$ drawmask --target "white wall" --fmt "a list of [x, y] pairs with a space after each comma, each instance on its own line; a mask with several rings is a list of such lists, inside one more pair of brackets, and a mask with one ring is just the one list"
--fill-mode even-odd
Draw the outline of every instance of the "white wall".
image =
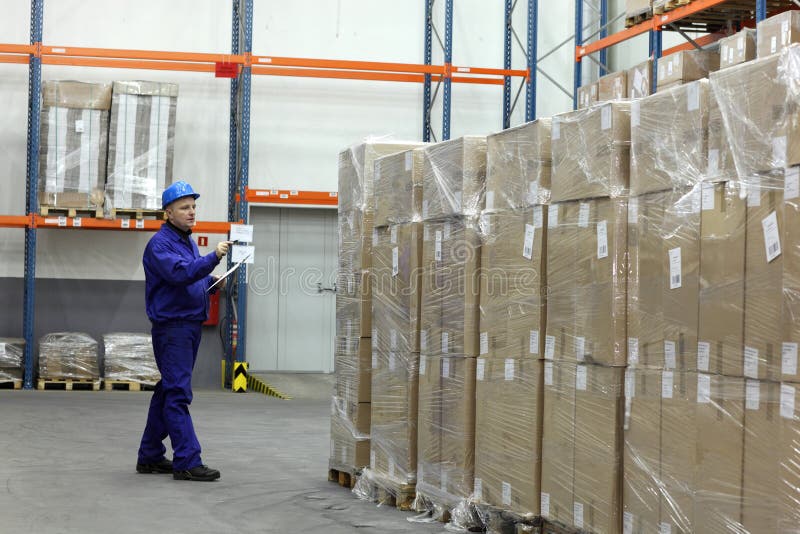
[[[337, 189], [337, 151], [369, 135], [390, 135], [404, 139], [421, 140], [422, 122], [422, 84], [309, 79], [254, 76], [252, 86], [250, 187], [331, 190]], [[423, 59], [423, 0], [352, 0], [288, 2], [276, 0], [255, 0], [253, 50], [258, 55], [351, 59], [421, 63]], [[143, 0], [113, 3], [99, 0], [63, 0], [45, 3], [44, 43], [52, 45], [210, 52], [230, 51], [231, 3], [214, 0]], [[78, 79], [86, 81], [145, 79], [180, 83], [174, 166], [174, 178], [189, 180], [201, 193], [199, 219], [225, 220], [227, 196], [229, 82], [204, 74], [44, 66], [43, 79]], [[141, 280], [140, 254], [149, 235], [44, 230], [39, 232], [37, 277]], [[27, 68], [23, 65], [0, 65], [0, 91], [7, 108], [0, 115], [0, 163], [6, 174], [0, 177], [0, 214], [24, 213], [27, 103]], [[503, 51], [503, 0], [455, 0], [453, 64], [501, 68]], [[502, 87], [454, 83], [451, 136], [491, 133], [502, 127]], [[574, 32], [573, 2], [540, 2], [539, 48], [542, 54]], [[4, 15], [0, 20], [0, 43], [28, 43], [30, 9], [26, 1], [2, 0]], [[0, 229], [0, 276], [22, 276], [23, 231]], [[574, 48], [570, 43], [540, 64], [567, 89], [572, 87]], [[541, 117], [571, 109], [571, 100], [541, 75], [537, 106]], [[647, 39], [643, 36], [634, 46], [622, 45], [611, 54], [611, 67], [624, 69], [647, 58]], [[519, 0], [514, 24], [524, 44], [526, 37], [526, 0]], [[438, 137], [441, 128], [441, 91], [431, 117]], [[524, 121], [524, 90], [511, 121], [516, 125]], [[525, 58], [514, 42], [513, 68], [525, 69]], [[435, 20], [443, 36], [444, 1], [436, 4]], [[442, 55], [434, 38], [434, 63], [441, 63]], [[612, 13], [624, 8], [622, 0], [612, 0]]]

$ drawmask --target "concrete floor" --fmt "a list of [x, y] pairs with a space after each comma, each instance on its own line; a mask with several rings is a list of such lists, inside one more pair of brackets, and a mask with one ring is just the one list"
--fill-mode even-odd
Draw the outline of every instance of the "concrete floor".
[[444, 532], [442, 526], [407, 522], [411, 514], [357, 500], [350, 492], [326, 480], [329, 448], [329, 401], [313, 399], [282, 401], [258, 394], [237, 395], [218, 391], [196, 391], [192, 412], [205, 463], [222, 471], [221, 480], [211, 483], [175, 481], [170, 475], [140, 475], [135, 472], [136, 453], [151, 394], [119, 391], [110, 392], [4, 391], [0, 391], [0, 485], [0, 531], [20, 533], [135, 533], [158, 532], [203, 534], [208, 533], [359, 533]]

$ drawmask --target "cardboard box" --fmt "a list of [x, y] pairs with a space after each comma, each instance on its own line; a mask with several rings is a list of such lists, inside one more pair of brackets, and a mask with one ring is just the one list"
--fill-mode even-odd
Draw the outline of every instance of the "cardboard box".
[[779, 53], [791, 44], [800, 42], [800, 12], [790, 10], [773, 16], [758, 23], [757, 28], [757, 54], [759, 58], [762, 58]]
[[420, 353], [426, 355], [441, 355], [442, 304], [446, 290], [443, 270], [441, 266], [442, 258], [441, 254], [442, 248], [441, 242], [443, 235], [438, 223], [424, 222], [423, 228], [422, 294], [421, 299]]
[[581, 287], [577, 282], [579, 274], [589, 272], [585, 269], [581, 270], [578, 263], [578, 223], [580, 212], [579, 202], [566, 202], [548, 206], [546, 272], [548, 288], [547, 303], [546, 333], [544, 343], [544, 358], [548, 360], [567, 360], [574, 351], [574, 341], [576, 337], [577, 303], [577, 287]]
[[630, 182], [631, 194], [636, 195], [682, 187], [690, 187], [699, 182], [706, 173], [708, 165], [708, 152], [707, 148], [709, 107], [709, 83], [703, 80], [685, 85], [632, 102], [631, 107], [631, 143]]
[[555, 116], [552, 120], [552, 201], [557, 202], [606, 196], [624, 196], [628, 191], [629, 175], [631, 128], [630, 116], [631, 104], [627, 102], [611, 102]]
[[520, 359], [493, 360], [480, 358], [477, 362], [476, 378], [476, 438], [474, 495], [477, 501], [521, 515], [540, 516], [542, 415], [543, 405], [543, 364], [542, 360]]
[[653, 66], [652, 60], [648, 60], [628, 70], [627, 75], [628, 88], [627, 89], [628, 97], [632, 99], [637, 99], [646, 97], [652, 94]]
[[550, 186], [552, 158], [551, 153], [551, 119], [544, 118], [487, 136], [487, 162], [485, 211], [514, 210], [548, 202], [550, 198]]
[[421, 307], [422, 257], [422, 246], [423, 228], [422, 223], [408, 223], [375, 229], [379, 238], [373, 249], [372, 327], [372, 344], [380, 350], [388, 352], [419, 352], [419, 338]]
[[741, 31], [733, 35], [720, 40], [719, 42], [720, 50], [720, 70], [726, 68], [753, 60], [757, 57], [756, 29], [746, 28]]
[[334, 358], [336, 377], [336, 396], [351, 404], [370, 402], [371, 396], [371, 391], [373, 359], [373, 352], [370, 338], [337, 337], [336, 341]]
[[704, 180], [713, 181], [738, 180], [735, 162], [731, 148], [736, 144], [730, 142], [723, 120], [722, 112], [716, 97], [712, 92], [709, 98], [708, 139], [708, 158], [707, 171]]
[[623, 379], [624, 369], [586, 364], [580, 364], [576, 370], [575, 456], [573, 522], [575, 527], [600, 534], [621, 532], [622, 481], [622, 451], [623, 447], [622, 420], [624, 411], [623, 392]]
[[626, 17], [630, 18], [637, 15], [650, 12], [651, 8], [651, 0], [626, 0], [625, 4], [626, 8]]
[[470, 496], [474, 487], [475, 419], [476, 358], [464, 358], [442, 357], [441, 362], [442, 421], [441, 428], [441, 489], [446, 494], [445, 502], [455, 504]]
[[573, 525], [575, 449], [575, 382], [577, 365], [572, 363], [544, 361], [544, 403], [542, 451], [541, 513], [543, 518], [569, 526]]
[[735, 182], [703, 183], [702, 192], [698, 332], [697, 362], [686, 362], [692, 370], [722, 374], [731, 377], [742, 376], [742, 356], [744, 332], [745, 235], [746, 225], [746, 201], [742, 196], [742, 185]]
[[75, 332], [45, 334], [39, 341], [39, 377], [45, 379], [87, 379], [94, 380], [99, 379], [100, 375], [98, 360], [97, 341], [87, 334]]
[[425, 146], [424, 154], [422, 216], [425, 221], [440, 219], [456, 216], [478, 216], [484, 207], [487, 147], [486, 138], [481, 136], [466, 136], [462, 138]]
[[598, 82], [598, 101], [601, 102], [626, 99], [628, 98], [628, 88], [627, 71], [620, 71], [601, 77]]
[[337, 275], [336, 312], [336, 332], [338, 337], [362, 338], [371, 336], [372, 324], [371, 271], [366, 270], [356, 273], [340, 270]]
[[377, 352], [377, 366], [372, 372], [373, 386], [371, 428], [372, 467], [378, 477], [392, 485], [404, 485], [416, 483], [417, 457], [417, 431], [419, 368], [419, 353]]
[[623, 513], [623, 532], [637, 533], [658, 532], [660, 520], [660, 495], [661, 465], [660, 451], [661, 443], [661, 371], [628, 368], [625, 375], [625, 418], [623, 424], [624, 442]]
[[422, 148], [418, 148], [378, 158], [375, 162], [374, 178], [375, 200], [375, 223], [377, 227], [421, 221], [423, 160], [423, 152]]
[[580, 87], [578, 90], [578, 109], [583, 109], [588, 108], [599, 102], [599, 84], [595, 82]]
[[697, 378], [696, 433], [697, 453], [695, 515], [694, 527], [696, 532], [723, 533], [737, 529], [744, 530], [741, 524], [742, 472], [744, 436], [745, 379], [698, 373]]
[[442, 482], [441, 475], [441, 457], [442, 399], [441, 376], [441, 358], [431, 357], [421, 354], [419, 361], [418, 423], [417, 446], [418, 455], [417, 470], [417, 493], [431, 497], [441, 491]]
[[335, 406], [336, 402], [334, 398], [331, 420], [331, 438], [329, 468], [352, 473], [370, 464], [370, 441], [368, 436], [364, 436], [353, 433], [351, 423], [346, 419], [338, 415], [338, 411]]
[[708, 77], [709, 73], [719, 70], [720, 58], [718, 50], [700, 50], [694, 49], [681, 51], [661, 59], [658, 64], [658, 77], [657, 86], [659, 90], [663, 86], [676, 82], [687, 83]]
[[481, 220], [484, 233], [481, 249], [481, 285], [479, 354], [488, 358], [542, 358], [544, 350], [544, 335], [546, 320], [546, 309], [544, 292], [546, 287], [546, 269], [545, 258], [547, 229], [546, 206], [537, 206], [517, 212], [506, 212], [484, 215]]

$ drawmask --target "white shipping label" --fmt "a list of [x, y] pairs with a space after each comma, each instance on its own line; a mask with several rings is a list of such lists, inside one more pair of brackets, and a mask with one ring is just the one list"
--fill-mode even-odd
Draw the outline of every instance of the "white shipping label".
[[697, 367], [699, 371], [709, 371], [710, 357], [710, 342], [698, 342], [697, 355]]
[[737, 50], [740, 52], [744, 51], [745, 45], [745, 38], [744, 36], [740, 36], [737, 40]]
[[481, 479], [476, 477], [474, 480], [474, 487], [473, 491], [474, 495], [474, 498], [479, 501], [483, 499], [482, 492], [482, 481]]
[[507, 506], [511, 506], [511, 493], [512, 489], [510, 484], [506, 482], [502, 482], [502, 499], [503, 505]]
[[707, 174], [710, 176], [716, 176], [719, 171], [719, 149], [709, 149], [708, 154], [708, 159]]
[[549, 493], [542, 492], [540, 498], [540, 505], [541, 513], [543, 517], [548, 517], [549, 515], [550, 501], [550, 497]]
[[528, 200], [529, 204], [535, 204], [538, 200], [538, 191], [539, 185], [538, 181], [531, 181], [529, 184]]
[[706, 404], [711, 403], [711, 379], [710, 375], [702, 374], [698, 374], [697, 393], [697, 404]]
[[623, 534], [633, 534], [634, 520], [634, 516], [629, 512], [623, 512]]
[[377, 369], [378, 367], [378, 355], [376, 351], [373, 351], [372, 354], [372, 369]]
[[512, 359], [505, 359], [504, 377], [506, 381], [512, 381], [515, 376], [515, 361]]
[[590, 207], [591, 207], [589, 203], [580, 203], [578, 226], [582, 228], [588, 228], [589, 224], [590, 211]]
[[544, 379], [545, 385], [552, 386], [553, 384], [553, 362], [544, 362]]
[[795, 389], [793, 386], [786, 384], [781, 384], [780, 411], [781, 417], [793, 420], [795, 412]]
[[795, 167], [790, 168], [785, 171], [784, 194], [784, 200], [791, 200], [800, 197], [800, 167]]
[[559, 205], [557, 204], [553, 204], [548, 207], [548, 228], [558, 228]]
[[762, 220], [767, 261], [769, 263], [781, 255], [781, 245], [776, 212], [773, 211], [769, 216]]
[[392, 277], [399, 275], [399, 248], [395, 246], [392, 250]]
[[423, 483], [423, 464], [419, 463], [417, 467], [417, 481], [420, 485], [421, 484]]
[[391, 226], [390, 231], [390, 240], [391, 244], [396, 244], [397, 242], [397, 226]]
[[487, 191], [486, 194], [486, 209], [489, 210], [493, 209], [494, 205], [494, 191]]
[[731, 63], [731, 65], [734, 61], [734, 50], [731, 46], [729, 49], [728, 47], [728, 52], [727, 56], [728, 58], [728, 63]]
[[435, 233], [435, 261], [440, 262], [442, 261], [442, 232], [438, 230]]
[[671, 534], [672, 529], [671, 528], [671, 524], [663, 522], [659, 524], [659, 534]]
[[451, 223], [449, 222], [445, 222], [443, 228], [443, 239], [445, 240], [449, 240], [451, 235]]
[[576, 527], [580, 529], [584, 527], [584, 517], [583, 519], [584, 511], [584, 505], [578, 502], [574, 502], [573, 511], [573, 522]]
[[352, 294], [354, 291], [355, 287], [355, 283], [353, 279], [354, 278], [348, 278], [347, 283], [347, 293]]
[[758, 349], [746, 346], [744, 349], [744, 367], [743, 369], [745, 377], [758, 379], [759, 352]]
[[710, 183], [702, 183], [702, 210], [706, 211], [715, 210], [715, 185]]
[[634, 197], [629, 199], [628, 208], [628, 224], [637, 224], [638, 220], [638, 198]]
[[635, 374], [633, 369], [628, 368], [625, 372], [625, 398], [635, 398]]
[[772, 143], [772, 152], [773, 166], [781, 168], [786, 166], [787, 144], [787, 138], [784, 136], [773, 138]]
[[379, 242], [379, 234], [377, 229], [378, 228], [374, 229], [373, 228], [372, 239], [373, 246], [377, 246]]
[[789, 20], [784, 20], [781, 24], [781, 45], [786, 45], [789, 40]]
[[576, 337], [574, 342], [575, 348], [576, 358], [578, 362], [583, 362], [585, 358], [585, 337]]
[[608, 248], [607, 225], [607, 221], [604, 220], [597, 223], [597, 255], [598, 259], [607, 258], [609, 253]]
[[480, 335], [480, 354], [483, 355], [488, 354], [489, 350], [488, 332], [482, 332]]
[[84, 131], [84, 121], [79, 119], [75, 121], [75, 132], [78, 133], [83, 133]]
[[393, 478], [395, 474], [395, 462], [393, 458], [389, 456], [388, 463], [388, 473], [390, 478]]
[[674, 341], [664, 341], [664, 365], [666, 369], [676, 369], [676, 346]]
[[[635, 128], [640, 126], [640, 105], [638, 101], [631, 102], [631, 127]], [[637, 69], [636, 74], [641, 79], [641, 75]], [[634, 84], [634, 87], [639, 87], [639, 84]]]
[[79, 217], [74, 217], [72, 223], [73, 221], [73, 227], [81, 227], [82, 225], [82, 219]]
[[662, 371], [662, 390], [661, 394], [663, 398], [671, 399], [673, 395], [674, 376], [672, 371]]
[[669, 250], [668, 254], [669, 256], [669, 263], [670, 289], [673, 290], [682, 287], [682, 271], [681, 252], [681, 248], [679, 247], [674, 249]]
[[476, 379], [479, 381], [483, 381], [485, 377], [485, 366], [486, 360], [482, 358], [478, 358], [476, 364]]
[[587, 367], [584, 365], [578, 365], [576, 371], [576, 382], [575, 386], [577, 390], [584, 391], [587, 389], [588, 373]]
[[428, 218], [429, 210], [429, 201], [427, 200], [423, 200], [422, 205], [422, 213], [423, 219], [427, 219]]
[[674, 65], [672, 60], [669, 60], [667, 64], [667, 73], [670, 77], [673, 73], [674, 69]]
[[782, 375], [792, 376], [797, 375], [797, 367], [798, 343], [787, 343], [782, 343]]
[[525, 226], [525, 235], [523, 247], [523, 257], [530, 260], [532, 257], [534, 240], [535, 226], [527, 224]]
[[442, 369], [441, 376], [444, 378], [449, 378], [450, 374], [450, 359], [448, 358], [442, 358]]
[[628, 363], [633, 364], [638, 363], [639, 359], [639, 342], [638, 338], [628, 338]]
[[412, 151], [407, 151], [405, 154], [405, 171], [409, 171], [412, 170], [412, 163], [413, 155]]
[[555, 336], [545, 336], [545, 359], [550, 360], [554, 360], [555, 342]]
[[533, 224], [534, 228], [543, 228], [543, 213], [542, 206], [535, 206], [533, 216]]
[[421, 330], [420, 333], [420, 349], [423, 350], [427, 350], [427, 331], [425, 330]]
[[136, 229], [144, 229], [144, 220], [142, 219], [137, 219], [135, 225]]
[[427, 365], [427, 358], [424, 354], [420, 356], [419, 370], [419, 374], [422, 376], [426, 375]]
[[377, 346], [378, 344], [378, 331], [376, 328], [372, 328], [372, 335], [371, 337], [373, 346]]
[[747, 207], [759, 207], [761, 204], [761, 182], [760, 177], [751, 177], [746, 185], [747, 199]]
[[551, 139], [552, 141], [559, 140], [560, 138], [560, 122], [553, 120], [551, 126]]
[[376, 453], [374, 450], [370, 452], [370, 465], [372, 469], [375, 469], [376, 465]]
[[612, 125], [612, 105], [605, 105], [601, 110], [601, 130], [605, 131], [610, 129]]
[[391, 352], [389, 353], [388, 362], [389, 370], [391, 371], [395, 371], [396, 365], [396, 360], [395, 353]]
[[539, 330], [530, 330], [529, 347], [529, 354], [539, 354]]
[[441, 350], [443, 354], [445, 354], [449, 353], [449, 334], [448, 332], [444, 332], [442, 333], [441, 342]]
[[[121, 219], [121, 228], [126, 229], [130, 228], [130, 219]], [[66, 226], [66, 218], [64, 217], [63, 225], [61, 223], [61, 221], [62, 217], [59, 217], [59, 226], [64, 226]]]
[[690, 83], [687, 89], [688, 94], [688, 98], [687, 107], [689, 112], [699, 109], [700, 105], [700, 82], [693, 82], [695, 83]]
[[747, 410], [759, 410], [760, 400], [760, 382], [753, 380], [747, 380], [746, 385], [746, 404], [745, 406]]

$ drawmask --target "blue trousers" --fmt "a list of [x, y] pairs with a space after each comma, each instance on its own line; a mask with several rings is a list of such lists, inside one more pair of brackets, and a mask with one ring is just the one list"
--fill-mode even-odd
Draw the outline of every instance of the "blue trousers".
[[151, 332], [156, 363], [161, 374], [161, 379], [156, 385], [151, 401], [146, 425], [138, 454], [138, 463], [157, 463], [165, 458], [166, 449], [162, 441], [169, 435], [173, 450], [173, 470], [187, 470], [202, 464], [200, 456], [201, 448], [195, 433], [188, 407], [192, 400], [191, 378], [201, 338], [201, 322], [176, 322], [164, 324], [154, 324]]

